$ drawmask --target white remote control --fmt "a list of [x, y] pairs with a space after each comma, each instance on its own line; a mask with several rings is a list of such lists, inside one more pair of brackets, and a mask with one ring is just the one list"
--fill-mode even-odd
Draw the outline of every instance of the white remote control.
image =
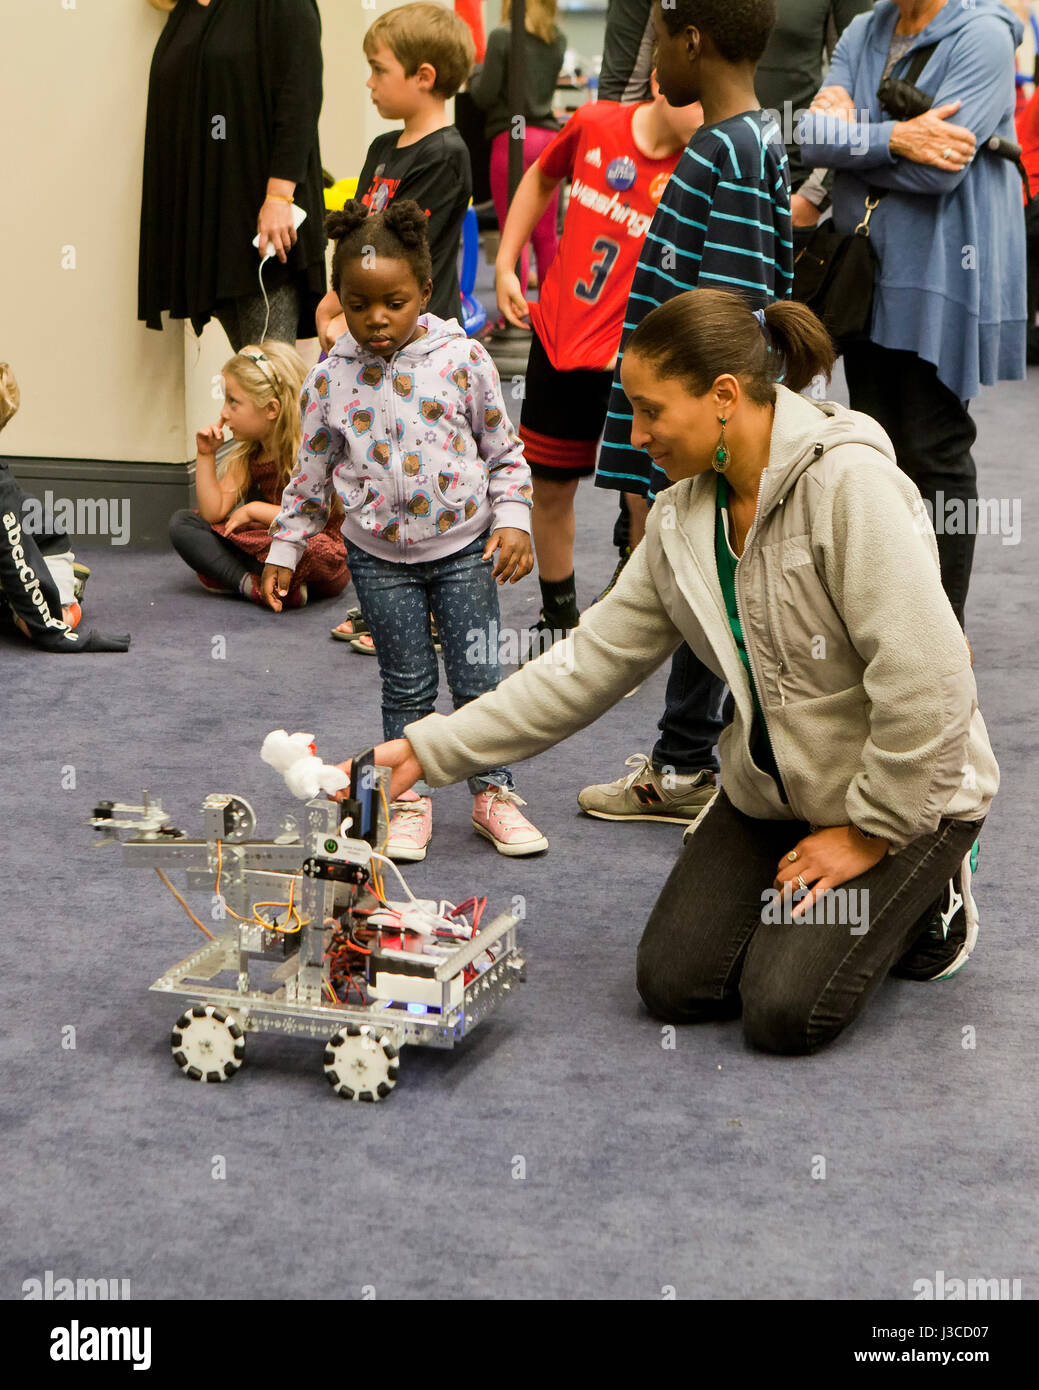
[[[296, 204], [294, 202], [291, 206], [291, 211], [294, 224], [297, 230], [305, 219], [307, 215], [306, 211]], [[277, 253], [272, 243], [268, 239], [266, 250], [263, 259], [265, 260]], [[252, 244], [258, 251], [260, 242], [259, 234], [252, 239]]]

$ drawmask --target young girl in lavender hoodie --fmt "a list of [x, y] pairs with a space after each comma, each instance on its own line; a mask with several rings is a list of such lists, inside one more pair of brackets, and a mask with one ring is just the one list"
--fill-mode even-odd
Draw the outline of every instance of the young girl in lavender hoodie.
[[[497, 583], [515, 582], [533, 569], [530, 535], [531, 481], [522, 446], [507, 417], [496, 369], [483, 346], [468, 339], [458, 324], [423, 312], [433, 287], [425, 215], [413, 201], [396, 202], [371, 217], [358, 201], [327, 217], [326, 230], [336, 242], [332, 275], [348, 324], [327, 358], [309, 372], [301, 397], [302, 438], [296, 471], [284, 491], [261, 587], [271, 607], [278, 611], [307, 540], [324, 526], [334, 489], [342, 501], [349, 567], [380, 663], [384, 737], [399, 740], [406, 725], [434, 711], [440, 680], [429, 615], [435, 617], [455, 709], [499, 685]], [[506, 856], [526, 855], [548, 849], [548, 840], [523, 816], [510, 769], [498, 766], [470, 778], [474, 828]], [[432, 829], [430, 790], [422, 784], [393, 803], [387, 854], [402, 861], [424, 860]]]

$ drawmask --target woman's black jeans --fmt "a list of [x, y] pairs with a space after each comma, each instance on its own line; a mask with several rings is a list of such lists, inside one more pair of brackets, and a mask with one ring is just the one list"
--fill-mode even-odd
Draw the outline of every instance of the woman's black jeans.
[[975, 542], [973, 522], [962, 528], [943, 525], [946, 503], [962, 503], [962, 516], [972, 518], [977, 497], [976, 467], [971, 451], [976, 438], [976, 427], [965, 404], [938, 377], [936, 367], [910, 351], [890, 349], [864, 340], [844, 343], [843, 355], [851, 408], [872, 416], [887, 433], [894, 447], [899, 467], [914, 481], [930, 510], [935, 527], [943, 586], [960, 625], [964, 627], [965, 607], [972, 567]]
[[652, 1015], [675, 1024], [742, 1017], [745, 1036], [755, 1046], [774, 1053], [806, 1054], [833, 1040], [860, 1013], [875, 988], [925, 929], [927, 914], [979, 834], [983, 822], [942, 820], [936, 833], [923, 836], [839, 888], [812, 924], [779, 920], [784, 901], [771, 896], [781, 858], [811, 830], [805, 822], [756, 820], [736, 810], [722, 789], [694, 826], [651, 914], [637, 952], [637, 988]]

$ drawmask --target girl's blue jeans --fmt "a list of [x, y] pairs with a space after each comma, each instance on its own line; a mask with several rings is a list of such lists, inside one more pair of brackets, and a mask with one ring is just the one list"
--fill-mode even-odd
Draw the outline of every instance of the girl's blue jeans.
[[[489, 532], [458, 552], [442, 559], [417, 563], [386, 561], [347, 542], [348, 562], [360, 605], [375, 646], [382, 683], [383, 734], [387, 741], [404, 737], [405, 726], [434, 712], [439, 688], [439, 669], [430, 626], [430, 611], [438, 626], [448, 685], [456, 709], [497, 686], [501, 677], [498, 655], [499, 609], [496, 584], [492, 577], [493, 560], [481, 560]], [[468, 779], [469, 790], [475, 795], [492, 785], [514, 788], [511, 769], [500, 765]], [[429, 787], [419, 781], [413, 790], [429, 796]]]

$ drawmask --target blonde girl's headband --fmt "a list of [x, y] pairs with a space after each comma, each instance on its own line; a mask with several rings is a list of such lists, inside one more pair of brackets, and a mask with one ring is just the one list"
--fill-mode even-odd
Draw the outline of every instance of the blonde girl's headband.
[[280, 383], [271, 361], [263, 352], [243, 352], [239, 354], [257, 364], [263, 373], [273, 384], [276, 390], [280, 392]]

